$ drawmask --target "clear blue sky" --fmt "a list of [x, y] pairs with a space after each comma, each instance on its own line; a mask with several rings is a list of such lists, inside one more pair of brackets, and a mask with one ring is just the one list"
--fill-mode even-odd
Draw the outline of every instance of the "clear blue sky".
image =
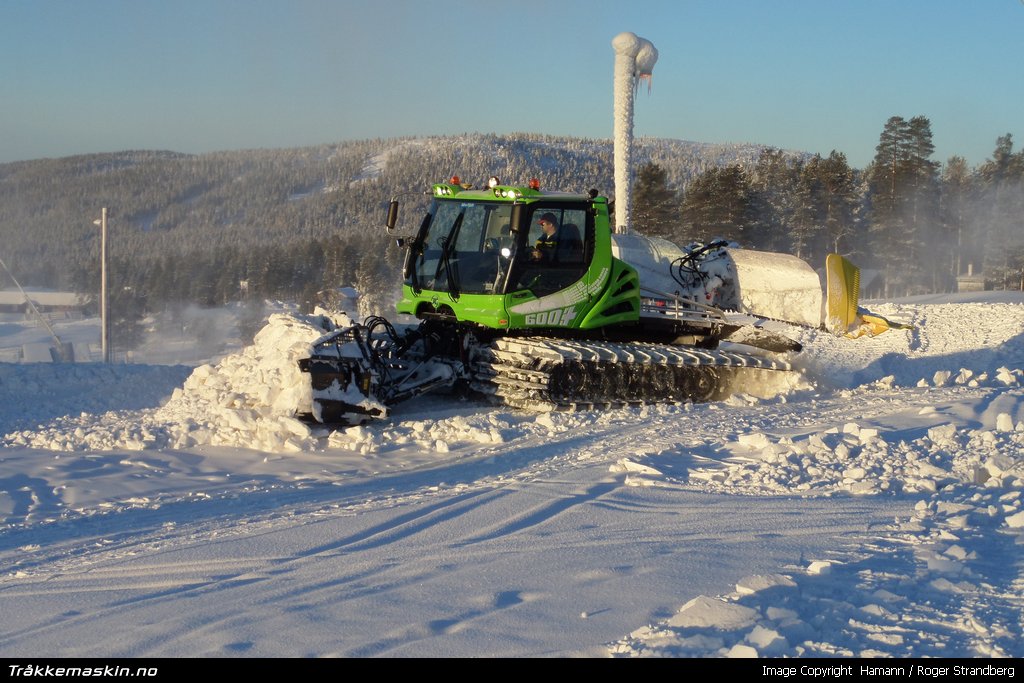
[[642, 90], [636, 109], [635, 134], [709, 142], [749, 142], [821, 153], [839, 150], [858, 168], [870, 161], [885, 121], [892, 115], [929, 117], [939, 162], [957, 153], [974, 166], [989, 157], [1000, 134], [1013, 133], [1018, 150], [1024, 142], [1024, 2], [1018, 0], [492, 0], [122, 0], [0, 0], [0, 162], [130, 149], [165, 149], [186, 152], [309, 145], [353, 139], [474, 132], [531, 132], [599, 138], [612, 137], [612, 37], [628, 30], [652, 41], [660, 52], [650, 97]]

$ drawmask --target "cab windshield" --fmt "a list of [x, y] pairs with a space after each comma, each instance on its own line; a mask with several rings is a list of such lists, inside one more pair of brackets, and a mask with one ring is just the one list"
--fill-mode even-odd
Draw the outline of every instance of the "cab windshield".
[[409, 284], [420, 289], [453, 293], [488, 294], [500, 292], [510, 260], [513, 244], [510, 228], [511, 205], [504, 203], [435, 201], [431, 209], [429, 220], [409, 278]]

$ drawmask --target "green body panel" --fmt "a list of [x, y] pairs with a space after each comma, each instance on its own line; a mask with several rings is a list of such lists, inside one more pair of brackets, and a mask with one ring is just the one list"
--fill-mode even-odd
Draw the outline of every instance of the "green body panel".
[[[593, 329], [632, 322], [639, 320], [639, 280], [636, 270], [612, 256], [608, 204], [605, 197], [543, 192], [535, 189], [503, 186], [485, 190], [466, 190], [454, 184], [435, 184], [431, 219], [424, 222], [416, 241], [411, 245], [402, 300], [395, 306], [398, 313], [420, 316], [437, 312], [454, 316], [458, 321], [495, 329], [517, 330], [536, 328]], [[549, 211], [560, 217], [560, 229], [578, 233], [580, 254], [566, 255], [564, 262], [543, 265], [528, 258], [538, 218]], [[510, 247], [511, 257], [503, 260], [494, 249], [499, 246]], [[488, 251], [490, 241], [496, 246]]]
[[469, 321], [488, 328], [499, 329], [508, 328], [508, 318], [504, 304], [506, 297], [502, 295], [462, 294], [454, 302], [448, 292], [431, 292], [423, 290], [417, 295], [409, 285], [403, 285], [403, 299], [396, 304], [397, 313], [419, 316], [424, 312], [432, 312], [446, 307], [451, 309], [460, 321]]
[[612, 258], [611, 276], [603, 294], [587, 313], [580, 327], [586, 329], [596, 329], [611, 325], [635, 322], [639, 320], [640, 290], [639, 276], [636, 269], [618, 259]]

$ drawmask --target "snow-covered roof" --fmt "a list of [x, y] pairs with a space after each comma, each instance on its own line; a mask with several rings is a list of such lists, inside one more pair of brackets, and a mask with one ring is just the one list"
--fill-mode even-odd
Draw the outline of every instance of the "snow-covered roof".
[[[71, 307], [83, 305], [91, 300], [91, 295], [84, 295], [73, 292], [44, 291], [36, 290], [25, 290], [28, 295], [37, 306], [51, 307]], [[0, 305], [21, 305], [26, 301], [24, 296], [18, 289], [0, 290]]]

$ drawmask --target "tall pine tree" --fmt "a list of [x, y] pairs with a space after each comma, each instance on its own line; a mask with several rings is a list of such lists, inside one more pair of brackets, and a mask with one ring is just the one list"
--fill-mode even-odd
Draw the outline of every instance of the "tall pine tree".
[[760, 248], [778, 252], [786, 251], [792, 248], [792, 235], [790, 231], [794, 223], [799, 194], [798, 187], [803, 165], [799, 159], [789, 159], [781, 150], [766, 147], [761, 153], [754, 168], [750, 182], [755, 211], [757, 243]]
[[633, 189], [633, 221], [637, 231], [650, 236], [660, 237], [672, 240], [679, 240], [682, 225], [680, 200], [677, 193], [669, 187], [666, 172], [662, 167], [654, 163], [646, 163], [638, 169]]
[[823, 195], [824, 191], [821, 168], [822, 162], [821, 155], [817, 155], [801, 167], [795, 192], [794, 210], [789, 229], [792, 253], [805, 260], [812, 261], [821, 253], [823, 243], [824, 225]]
[[985, 246], [985, 276], [992, 284], [1000, 288], [1024, 288], [1024, 231], [1021, 218], [1024, 214], [1024, 152], [1013, 153], [1012, 134], [999, 137], [992, 158], [984, 163], [979, 170], [982, 186], [981, 195], [979, 237]]
[[[824, 203], [824, 234], [827, 250], [836, 253], [850, 254], [854, 248], [850, 241], [856, 230], [856, 212], [859, 201], [856, 184], [855, 174], [849, 165], [845, 155], [833, 149], [827, 159], [823, 160], [819, 166], [820, 179], [822, 188], [822, 199]], [[821, 253], [822, 262], [825, 255]]]
[[722, 237], [748, 246], [753, 238], [754, 210], [749, 182], [741, 166], [732, 165], [722, 168], [712, 168], [699, 175], [689, 186], [684, 196], [683, 207], [684, 226], [691, 239], [706, 241]]
[[981, 271], [981, 252], [970, 237], [971, 227], [969, 216], [973, 187], [972, 175], [965, 159], [959, 156], [949, 158], [942, 172], [939, 213], [939, 220], [942, 227], [942, 237], [939, 248], [949, 256], [945, 259], [946, 285], [943, 289], [953, 289], [954, 278], [966, 272], [969, 264]]
[[927, 289], [924, 262], [926, 256], [920, 249], [921, 241], [927, 233], [926, 228], [936, 219], [938, 203], [937, 189], [937, 164], [928, 159], [933, 151], [930, 123], [926, 117], [916, 116], [909, 121], [894, 115], [886, 123], [881, 134], [875, 157], [868, 170], [870, 211], [869, 235], [871, 251], [884, 272], [886, 296]]

